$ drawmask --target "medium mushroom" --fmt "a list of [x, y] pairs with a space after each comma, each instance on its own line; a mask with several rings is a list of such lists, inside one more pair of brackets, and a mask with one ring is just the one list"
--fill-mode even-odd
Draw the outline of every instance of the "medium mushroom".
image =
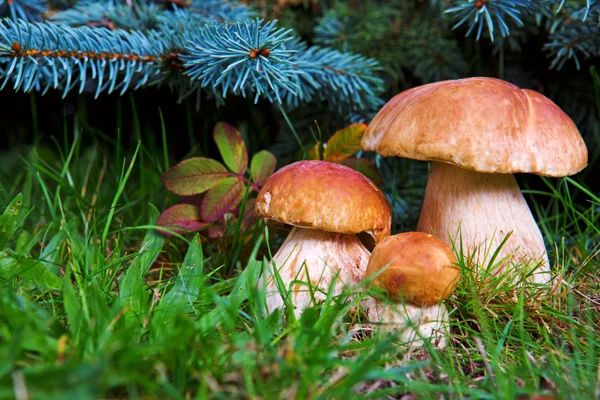
[[433, 161], [417, 230], [435, 234], [450, 244], [460, 233], [465, 252], [470, 252], [474, 262], [480, 264], [489, 259], [509, 233], [513, 232], [497, 255], [496, 261], [505, 260], [494, 273], [502, 273], [509, 261], [524, 264], [531, 264], [539, 269], [529, 278], [534, 282], [546, 283], [551, 279], [548, 258], [542, 236], [514, 177], [513, 173], [531, 173], [554, 177], [560, 177], [577, 173], [587, 165], [587, 149], [573, 121], [548, 98], [532, 90], [521, 89], [505, 81], [489, 78], [470, 78], [434, 83], [404, 91], [393, 98], [378, 112], [365, 133], [361, 143], [364, 150], [374, 150], [383, 156], [394, 156]]
[[382, 289], [399, 304], [395, 307], [376, 301], [367, 310], [368, 320], [381, 324], [381, 330], [397, 332], [403, 342], [411, 342], [415, 345], [422, 344], [422, 340], [433, 340], [438, 347], [444, 347], [447, 328], [448, 314], [444, 305], [440, 303], [454, 291], [460, 277], [460, 271], [456, 264], [457, 260], [453, 252], [445, 242], [435, 236], [421, 232], [408, 232], [387, 237], [374, 248], [364, 278], [372, 277], [371, 285]]
[[[390, 234], [391, 226], [391, 211], [389, 203], [379, 188], [363, 175], [348, 167], [329, 162], [311, 160], [293, 163], [275, 172], [260, 190], [256, 203], [256, 213], [269, 224], [283, 224], [291, 226], [292, 230], [273, 258], [273, 262], [286, 289], [290, 292], [291, 302], [295, 307], [295, 313], [298, 317], [305, 308], [311, 305], [312, 295], [317, 302], [324, 300], [331, 285], [334, 285], [333, 295], [339, 294], [347, 287], [351, 287], [361, 282], [365, 273], [370, 254], [365, 244], [371, 248]], [[283, 307], [283, 299], [277, 288], [275, 276], [272, 270], [261, 277], [260, 286], [265, 285], [267, 293], [266, 300], [269, 312]], [[313, 287], [309, 288], [308, 281]]]

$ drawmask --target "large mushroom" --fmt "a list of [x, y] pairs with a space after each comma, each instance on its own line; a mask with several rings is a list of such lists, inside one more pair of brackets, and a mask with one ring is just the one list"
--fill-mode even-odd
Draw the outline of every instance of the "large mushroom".
[[384, 290], [393, 301], [389, 304], [373, 300], [367, 310], [368, 320], [379, 324], [382, 331], [395, 331], [402, 341], [417, 346], [422, 345], [424, 340], [430, 340], [438, 347], [444, 347], [447, 330], [448, 313], [442, 302], [454, 291], [460, 278], [460, 270], [456, 264], [457, 260], [453, 252], [445, 242], [435, 236], [421, 232], [407, 232], [387, 237], [374, 248], [366, 270], [365, 278], [371, 277], [371, 284]]
[[360, 283], [364, 277], [370, 253], [366, 246], [371, 248], [390, 234], [391, 226], [391, 211], [389, 203], [379, 188], [363, 175], [349, 167], [329, 162], [311, 160], [293, 163], [279, 170], [271, 176], [259, 192], [256, 204], [256, 213], [268, 223], [291, 225], [292, 230], [273, 258], [272, 270], [262, 276], [259, 285], [267, 288], [266, 302], [269, 312], [283, 307], [284, 302], [278, 288], [275, 267], [291, 299], [297, 317], [312, 303], [313, 296], [317, 302], [324, 300], [333, 283], [333, 295], [340, 294], [344, 289]]
[[512, 231], [495, 260], [505, 260], [494, 273], [501, 273], [510, 262], [533, 265], [538, 268], [529, 278], [536, 283], [547, 283], [551, 278], [547, 253], [541, 233], [522, 194], [514, 177], [513, 173], [530, 173], [554, 177], [560, 177], [577, 173], [587, 165], [587, 149], [573, 121], [549, 99], [535, 91], [519, 88], [505, 81], [489, 78], [470, 78], [434, 83], [411, 89], [398, 94], [381, 109], [370, 124], [362, 139], [363, 150], [374, 150], [383, 156], [394, 156], [433, 161], [417, 230], [437, 235], [448, 243], [455, 240], [460, 232], [464, 249], [476, 263], [489, 262], [490, 257]]

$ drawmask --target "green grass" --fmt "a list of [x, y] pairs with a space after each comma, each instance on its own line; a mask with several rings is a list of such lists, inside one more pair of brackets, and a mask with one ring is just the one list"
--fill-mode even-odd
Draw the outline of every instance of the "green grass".
[[463, 279], [454, 295], [447, 302], [451, 320], [451, 337], [445, 350], [426, 348], [406, 354], [394, 334], [378, 334], [341, 296], [324, 305], [307, 310], [298, 322], [278, 313], [263, 318], [264, 296], [256, 287], [258, 275], [282, 237], [265, 237], [262, 223], [243, 231], [240, 225], [229, 226], [226, 239], [211, 241], [199, 236], [164, 238], [153, 230], [157, 214], [176, 200], [161, 188], [159, 177], [172, 162], [164, 147], [139, 146], [128, 150], [115, 141], [95, 135], [91, 145], [82, 145], [78, 137], [67, 132], [54, 145], [15, 149], [0, 155], [0, 213], [6, 209], [0, 220], [0, 398], [32, 399], [143, 398], [387, 398], [454, 398], [533, 399], [545, 393], [561, 399], [600, 399], [600, 305], [598, 196], [577, 183], [577, 179], [547, 180], [548, 206], [534, 206], [544, 234], [553, 247], [550, 258], [559, 267], [562, 279], [549, 296], [490, 276], [474, 276], [469, 261], [459, 256]]

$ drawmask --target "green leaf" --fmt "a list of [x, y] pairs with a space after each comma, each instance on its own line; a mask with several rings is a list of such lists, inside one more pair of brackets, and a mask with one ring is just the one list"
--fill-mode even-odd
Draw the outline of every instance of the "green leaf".
[[213, 222], [221, 218], [226, 213], [238, 205], [242, 198], [245, 188], [243, 181], [236, 177], [228, 177], [215, 187], [210, 190], [205, 196], [201, 205], [201, 220], [208, 222]]
[[[159, 233], [154, 230], [148, 230], [143, 240], [137, 255], [130, 266], [125, 273], [120, 285], [120, 297], [124, 306], [128, 308], [125, 312], [125, 317], [126, 323], [130, 326], [134, 325], [133, 321], [141, 322], [141, 319], [147, 311], [149, 296], [145, 289], [144, 276], [158, 256], [162, 248], [165, 239]], [[152, 209], [150, 217], [150, 223], [154, 223], [157, 217], [157, 211]]]
[[51, 290], [61, 289], [62, 283], [61, 279], [47, 269], [42, 263], [37, 260], [29, 258], [17, 258], [10, 256], [3, 256], [0, 252], [0, 277], [7, 279], [12, 279], [18, 276], [21, 277], [26, 284], [35, 284], [36, 286]]
[[30, 233], [26, 230], [22, 229], [17, 237], [16, 243], [15, 246], [15, 252], [18, 254], [28, 253], [32, 246], [31, 245], [32, 238]]
[[98, 281], [95, 277], [90, 280], [90, 282], [87, 287], [87, 296], [90, 313], [92, 317], [91, 324], [98, 333], [99, 335], [103, 333], [113, 318], [109, 307], [107, 298], [108, 296], [102, 289]]
[[227, 170], [222, 164], [215, 160], [207, 158], [197, 157], [183, 161], [167, 171], [162, 177], [162, 181], [165, 187], [172, 192], [181, 196], [198, 194], [206, 191], [217, 185], [228, 176]]
[[[192, 204], [177, 204], [164, 211], [157, 220], [156, 224], [173, 230], [174, 231], [179, 234], [183, 234], [189, 232], [197, 231], [207, 226], [207, 223], [200, 221], [200, 211], [198, 207]], [[171, 236], [171, 232], [161, 231], [163, 235]]]
[[361, 139], [367, 127], [364, 123], [359, 123], [357, 124], [353, 124], [334, 133], [329, 140], [328, 140], [324, 150], [324, 160], [335, 162], [351, 156], [361, 150]]
[[339, 161], [337, 163], [347, 166], [363, 174], [377, 185], [381, 184], [382, 180], [374, 162], [363, 158], [347, 158]]
[[19, 223], [19, 216], [21, 211], [22, 201], [22, 195], [19, 193], [11, 202], [6, 208], [4, 212], [0, 217], [0, 250], [4, 249], [8, 244], [10, 240], [16, 231], [18, 227]]
[[220, 122], [215, 126], [213, 134], [214, 139], [220, 152], [225, 164], [229, 169], [237, 174], [242, 174], [246, 171], [248, 163], [248, 156], [245, 144], [238, 130], [234, 127], [224, 122]]
[[58, 267], [60, 259], [60, 250], [65, 240], [63, 231], [61, 230], [55, 234], [49, 242], [44, 248], [40, 256], [40, 262], [42, 262], [47, 269], [57, 275], [59, 271]]
[[50, 271], [39, 261], [32, 259], [20, 259], [17, 263], [17, 267], [14, 274], [20, 275], [24, 281], [46, 289], [56, 290], [62, 287], [62, 280]]
[[198, 297], [204, 285], [204, 279], [203, 268], [204, 262], [200, 236], [196, 235], [192, 241], [186, 255], [175, 282], [171, 290], [163, 296], [153, 315], [152, 324], [160, 331], [166, 327], [170, 327], [170, 322], [174, 320], [178, 312], [192, 313], [194, 309], [194, 302]]
[[148, 301], [148, 296], [145, 291], [144, 282], [141, 271], [142, 271], [141, 264], [136, 259], [130, 266], [125, 273], [124, 276], [119, 285], [120, 291], [120, 298], [126, 310], [124, 314], [126, 323], [129, 327], [133, 326], [135, 321], [138, 321], [141, 325], [142, 317], [145, 311]]
[[[142, 242], [135, 261], [139, 262], [141, 266], [141, 275], [144, 276], [158, 257], [162, 249], [164, 242], [164, 237], [156, 231], [152, 229], [149, 229], [146, 234]], [[155, 208], [151, 208], [150, 217], [150, 223], [154, 223], [158, 217], [158, 212]]]
[[275, 156], [268, 151], [264, 150], [255, 154], [252, 159], [251, 164], [251, 177], [252, 181], [258, 185], [263, 185], [271, 174], [274, 172], [276, 165], [277, 161]]
[[77, 298], [75, 291], [71, 283], [71, 277], [68, 272], [63, 281], [63, 302], [71, 330], [71, 336], [77, 339], [79, 329], [83, 320], [82, 318], [83, 312], [81, 304]]
[[251, 258], [247, 265], [237, 279], [236, 282], [229, 295], [217, 298], [216, 307], [208, 313], [204, 315], [197, 321], [196, 325], [202, 336], [212, 333], [219, 326], [223, 324], [227, 324], [232, 327], [235, 323], [235, 318], [239, 316], [242, 302], [246, 300], [251, 292], [256, 290], [256, 283], [258, 281], [261, 271], [265, 266], [266, 261], [261, 262]]

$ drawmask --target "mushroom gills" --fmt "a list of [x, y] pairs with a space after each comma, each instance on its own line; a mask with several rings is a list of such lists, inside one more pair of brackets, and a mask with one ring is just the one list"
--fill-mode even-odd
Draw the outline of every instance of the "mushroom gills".
[[[259, 288], [265, 287], [266, 295], [266, 305], [269, 312], [284, 308], [283, 296], [285, 291], [289, 292], [290, 299], [295, 308], [294, 313], [298, 318], [304, 309], [313, 305], [313, 296], [317, 304], [325, 299], [332, 284], [334, 285], [333, 294], [337, 295], [357, 284], [363, 279], [367, 266], [370, 254], [356, 235], [326, 232], [319, 230], [294, 227], [274, 257], [272, 263], [259, 279]], [[275, 266], [285, 288], [284, 293], [279, 292], [274, 273]]]

